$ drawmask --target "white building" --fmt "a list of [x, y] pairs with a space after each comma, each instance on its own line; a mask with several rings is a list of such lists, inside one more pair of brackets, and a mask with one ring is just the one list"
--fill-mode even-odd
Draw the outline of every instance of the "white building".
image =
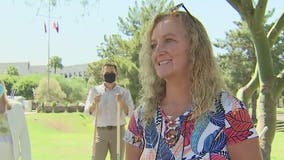
[[[13, 66], [18, 69], [19, 75], [24, 75], [36, 73], [41, 74], [47, 73], [47, 66], [45, 65], [30, 65], [30, 63], [28, 62], [14, 62], [12, 63], [0, 63], [0, 75], [1, 73], [2, 75], [9, 66]], [[65, 66], [61, 69], [57, 69], [57, 74], [61, 74], [62, 75], [66, 77], [64, 78], [69, 78], [74, 76], [77, 77], [82, 77], [86, 75], [86, 72], [88, 64], [80, 64], [76, 65]], [[50, 72], [53, 72], [53, 70], [54, 69], [50, 68]]]

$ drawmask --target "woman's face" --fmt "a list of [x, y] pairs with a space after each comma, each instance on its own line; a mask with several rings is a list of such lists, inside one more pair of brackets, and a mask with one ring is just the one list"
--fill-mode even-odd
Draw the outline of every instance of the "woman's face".
[[179, 78], [177, 79], [183, 78], [188, 75], [188, 58], [189, 42], [186, 37], [186, 33], [183, 26], [178, 18], [173, 17], [169, 17], [164, 19], [157, 24], [153, 30], [151, 38], [152, 57], [152, 61], [154, 65], [156, 72], [159, 77], [163, 79], [168, 80], [172, 78]]

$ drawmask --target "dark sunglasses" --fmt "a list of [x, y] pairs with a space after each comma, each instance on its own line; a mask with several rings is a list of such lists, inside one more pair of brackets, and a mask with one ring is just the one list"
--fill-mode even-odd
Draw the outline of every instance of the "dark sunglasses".
[[190, 13], [183, 3], [181, 3], [177, 5], [170, 9], [171, 12], [174, 13], [178, 11], [180, 7], [181, 8], [182, 7], [188, 15], [194, 22], [195, 24], [196, 22], [194, 16]]

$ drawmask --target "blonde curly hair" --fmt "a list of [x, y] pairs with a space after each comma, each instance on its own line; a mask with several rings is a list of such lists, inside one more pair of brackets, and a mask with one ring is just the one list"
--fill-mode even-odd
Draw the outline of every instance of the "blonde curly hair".
[[167, 18], [172, 17], [176, 18], [181, 21], [186, 31], [186, 36], [189, 40], [190, 49], [187, 51], [189, 52], [188, 61], [190, 64], [188, 70], [190, 78], [192, 84], [188, 91], [191, 95], [194, 117], [197, 117], [211, 109], [215, 98], [219, 92], [226, 89], [225, 84], [219, 73], [212, 50], [212, 46], [206, 31], [203, 25], [195, 18], [189, 15], [185, 12], [177, 11], [173, 13], [163, 13], [156, 16], [149, 27], [143, 40], [142, 47], [139, 54], [140, 70], [140, 78], [142, 86], [142, 93], [143, 121], [146, 122], [150, 122], [154, 118], [158, 104], [165, 97], [166, 81], [158, 77], [151, 59], [152, 53], [150, 41], [152, 33], [157, 24]]

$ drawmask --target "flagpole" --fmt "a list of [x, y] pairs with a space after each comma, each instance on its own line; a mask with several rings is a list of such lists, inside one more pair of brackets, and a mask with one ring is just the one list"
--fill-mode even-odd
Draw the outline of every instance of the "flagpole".
[[47, 59], [48, 57], [47, 69], [48, 67], [47, 72], [47, 77], [48, 75], [47, 82], [47, 96], [48, 94], [47, 100], [49, 103], [50, 99], [50, 64], [49, 66], [50, 60], [50, 2], [51, 4], [50, 0], [49, 0], [49, 4], [48, 15], [48, 55]]
[[[52, 5], [51, 0], [48, 0], [48, 14], [47, 16], [43, 15], [38, 15], [39, 10], [38, 9], [37, 16], [41, 16], [47, 18], [47, 27], [45, 23], [44, 22], [45, 32], [46, 33], [48, 34], [47, 41], [47, 101], [48, 103], [51, 99], [50, 90], [50, 72], [51, 74], [50, 69], [51, 69], [50, 66], [50, 54], [51, 42], [50, 44], [51, 38], [50, 40], [51, 36], [51, 18], [57, 18], [55, 19], [59, 18], [59, 19], [62, 17], [51, 17], [51, 9]], [[55, 28], [58, 34], [59, 31], [58, 23], [58, 21], [57, 24], [55, 27]]]

